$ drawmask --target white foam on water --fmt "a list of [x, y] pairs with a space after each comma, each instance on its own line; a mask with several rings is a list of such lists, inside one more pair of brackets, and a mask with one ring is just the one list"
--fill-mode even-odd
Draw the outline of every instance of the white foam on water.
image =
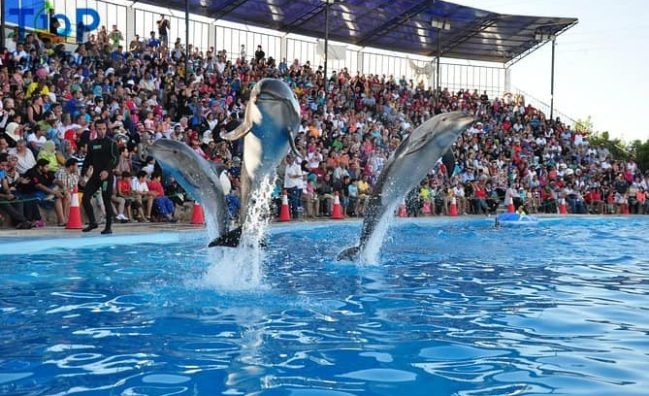
[[[214, 216], [208, 216], [207, 213], [204, 213], [204, 218], [208, 237], [208, 241], [212, 241], [218, 237], [219, 235], [218, 228], [218, 224], [213, 220], [215, 220]], [[204, 206], [203, 208], [204, 212], [206, 210]]]
[[370, 238], [367, 242], [364, 249], [360, 252], [359, 263], [365, 265], [374, 265], [379, 264], [380, 252], [383, 243], [388, 230], [394, 219], [394, 212], [399, 204], [399, 200], [389, 207], [383, 215]]
[[251, 194], [246, 221], [242, 228], [242, 234], [239, 248], [217, 248], [208, 250], [210, 265], [201, 282], [204, 286], [228, 290], [246, 290], [263, 288], [263, 264], [265, 256], [264, 251], [260, 246], [260, 242], [266, 237], [271, 217], [271, 194], [274, 187], [275, 177], [263, 179], [259, 188]]

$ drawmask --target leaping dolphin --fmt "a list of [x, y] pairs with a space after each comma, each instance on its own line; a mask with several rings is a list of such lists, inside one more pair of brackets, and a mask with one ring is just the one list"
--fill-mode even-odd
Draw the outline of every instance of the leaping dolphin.
[[[241, 172], [240, 190], [241, 196], [240, 223], [244, 225], [248, 212], [248, 206], [252, 192], [257, 191], [262, 181], [267, 177], [274, 176], [277, 167], [290, 148], [298, 155], [295, 145], [295, 138], [300, 122], [300, 108], [296, 96], [287, 84], [277, 79], [266, 78], [259, 81], [252, 90], [242, 124], [232, 131], [221, 135], [222, 139], [231, 140], [244, 139], [243, 166]], [[225, 240], [216, 238], [209, 246], [221, 246], [233, 238], [226, 234]], [[230, 233], [241, 235], [241, 229], [235, 229]]]
[[[229, 219], [222, 183], [219, 177], [219, 169], [213, 166], [184, 143], [167, 139], [159, 139], [147, 149], [147, 153], [159, 161], [164, 170], [172, 174], [182, 188], [186, 191], [205, 208], [205, 215], [208, 231], [215, 234], [209, 237], [223, 238], [227, 235]], [[223, 241], [223, 246], [237, 246], [239, 240], [235, 234], [229, 239]]]
[[[339, 253], [337, 259], [355, 259], [362, 256], [370, 241], [377, 240], [381, 243], [385, 232], [383, 227], [378, 227], [381, 222], [391, 216], [402, 198], [423, 179], [436, 162], [444, 155], [444, 160], [451, 163], [446, 165], [452, 172], [453, 166], [452, 156], [445, 155], [456, 138], [474, 121], [473, 117], [460, 112], [438, 114], [425, 122], [417, 128], [404, 140], [386, 163], [375, 185], [366, 210], [361, 232], [359, 245], [348, 248]], [[378, 228], [384, 232], [376, 232]]]

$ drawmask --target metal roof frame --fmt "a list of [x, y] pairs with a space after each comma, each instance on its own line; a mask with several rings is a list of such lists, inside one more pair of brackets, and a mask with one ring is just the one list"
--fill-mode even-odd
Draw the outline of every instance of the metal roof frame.
[[[439, 0], [343, 0], [329, 5], [330, 39], [354, 45], [421, 55], [500, 63], [508, 68], [533, 52], [545, 43], [536, 40], [535, 33], [541, 30], [546, 34], [557, 36], [564, 33], [579, 22], [576, 18], [541, 17], [501, 14]], [[192, 12], [212, 18], [289, 33], [294, 33], [316, 38], [324, 37], [324, 10], [326, 3], [322, 0], [189, 0]], [[171, 8], [183, 8], [184, 0], [141, 0], [137, 2]], [[450, 23], [451, 31], [439, 31], [430, 25], [433, 19], [443, 19]], [[440, 39], [440, 54], [437, 53], [437, 43]]]

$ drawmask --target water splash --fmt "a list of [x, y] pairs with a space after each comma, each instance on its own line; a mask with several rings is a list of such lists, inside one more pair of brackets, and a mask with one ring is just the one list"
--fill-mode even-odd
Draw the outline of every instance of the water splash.
[[251, 194], [246, 222], [243, 226], [240, 244], [237, 248], [218, 248], [209, 250], [211, 264], [201, 282], [206, 286], [229, 290], [243, 290], [263, 288], [263, 270], [264, 252], [260, 245], [266, 236], [271, 217], [271, 194], [274, 187], [275, 177], [267, 177], [262, 180], [258, 189]]
[[208, 237], [208, 241], [211, 241], [215, 239], [220, 236], [219, 229], [219, 227], [216, 221], [214, 216], [206, 215], [205, 214], [204, 218], [206, 226], [206, 229]]
[[360, 252], [359, 262], [366, 265], [379, 263], [379, 258], [380, 250], [382, 246], [387, 232], [394, 219], [394, 213], [399, 204], [399, 201], [396, 202], [390, 205], [377, 224], [375, 229], [369, 240], [367, 242], [364, 249]]
[[258, 248], [260, 243], [263, 241], [266, 235], [271, 217], [271, 195], [274, 188], [275, 181], [275, 177], [266, 176], [259, 184], [259, 188], [252, 193], [249, 204], [246, 222], [243, 226], [243, 231], [240, 246], [254, 247]]

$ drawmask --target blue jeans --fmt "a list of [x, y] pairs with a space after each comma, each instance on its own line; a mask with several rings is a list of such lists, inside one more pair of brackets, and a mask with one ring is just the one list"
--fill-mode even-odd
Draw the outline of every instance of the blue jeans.
[[158, 212], [158, 214], [164, 217], [172, 217], [175, 209], [172, 201], [167, 197], [157, 197], [154, 201], [155, 206]]
[[301, 190], [297, 186], [292, 188], [288, 188], [287, 191], [290, 211], [293, 218], [298, 218], [298, 210], [300, 206]]

